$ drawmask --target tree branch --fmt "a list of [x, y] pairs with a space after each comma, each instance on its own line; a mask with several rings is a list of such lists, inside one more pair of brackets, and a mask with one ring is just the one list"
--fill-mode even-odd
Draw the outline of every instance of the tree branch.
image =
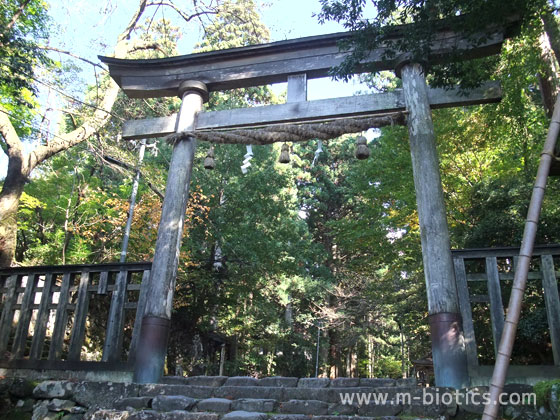
[[142, 50], [154, 49], [159, 51], [164, 52], [159, 45], [155, 42], [136, 42], [131, 46], [129, 46], [128, 51], [129, 53]]
[[[47, 145], [41, 145], [29, 153], [26, 160], [25, 175], [28, 176], [31, 171], [39, 164], [50, 157], [60, 152], [76, 145], [86, 140], [93, 135], [110, 120], [112, 115], [111, 110], [116, 100], [120, 88], [114, 80], [110, 79], [109, 84], [105, 91], [100, 105], [94, 109], [96, 109], [93, 115], [87, 118], [81, 126], [70, 132], [56, 137], [54, 141]], [[138, 8], [126, 29], [118, 36], [118, 41], [115, 47], [115, 57], [125, 57], [134, 46], [130, 46], [127, 40], [135, 27], [145, 9], [147, 0], [140, 0]]]
[[31, 0], [24, 0], [21, 4], [19, 8], [5, 28], [4, 33], [8, 32], [15, 24], [25, 9], [30, 1]]
[[4, 108], [0, 106], [0, 133], [3, 139], [2, 146], [3, 151], [10, 157], [21, 157], [23, 152], [23, 148], [22, 143], [14, 127], [9, 118], [9, 114]]
[[98, 63], [93, 62], [89, 60], [79, 56], [73, 53], [68, 51], [62, 50], [58, 48], [50, 46], [38, 46], [38, 48], [45, 50], [52, 51], [64, 54], [72, 57], [82, 61], [91, 65], [95, 67], [99, 67], [100, 68], [104, 71], [108, 73], [108, 70], [100, 64]]
[[[108, 163], [114, 165], [121, 167], [127, 170], [133, 172], [137, 170], [134, 167], [126, 163], [107, 155], [102, 155], [102, 159]], [[142, 178], [148, 187], [157, 195], [163, 200], [164, 196], [147, 178], [142, 172], [143, 171], [138, 170]]]
[[41, 162], [58, 153], [82, 142], [94, 134], [109, 121], [111, 114], [107, 109], [111, 109], [117, 97], [119, 91], [119, 87], [111, 78], [109, 86], [106, 90], [101, 104], [91, 117], [87, 118], [81, 126], [71, 132], [59, 136], [52, 142], [48, 145], [43, 145], [39, 146], [28, 155], [27, 164], [28, 173], [36, 167]]
[[132, 32], [135, 28], [143, 13], [146, 7], [147, 0], [140, 0], [139, 6], [135, 14], [132, 18], [127, 27], [119, 36], [117, 40], [119, 44], [120, 43], [129, 39]]
[[187, 22], [189, 22], [193, 19], [205, 15], [212, 14], [216, 14], [219, 12], [216, 10], [210, 10], [197, 12], [191, 15], [185, 13], [179, 8], [171, 2], [163, 1], [158, 1], [156, 2], [152, 2], [146, 5], [149, 6], [166, 6], [171, 8], [182, 18]]

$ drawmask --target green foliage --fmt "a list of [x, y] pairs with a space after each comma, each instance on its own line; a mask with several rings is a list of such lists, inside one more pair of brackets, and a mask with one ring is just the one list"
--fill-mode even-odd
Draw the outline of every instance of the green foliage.
[[26, 2], [19, 2], [15, 0], [7, 0], [0, 4], [0, 67], [0, 105], [13, 116], [14, 126], [20, 135], [27, 135], [31, 130], [19, 121], [28, 121], [32, 119], [37, 102], [35, 97], [36, 93], [35, 83], [33, 79], [34, 67], [38, 65], [47, 66], [52, 66], [53, 62], [48, 58], [44, 50], [40, 49], [38, 45], [47, 38], [47, 29], [49, 25], [46, 2], [42, 0], [33, 0]]
[[221, 4], [219, 11], [212, 24], [205, 27], [205, 35], [204, 39], [196, 48], [196, 52], [201, 52], [233, 48], [268, 42], [270, 37], [268, 29], [261, 21], [254, 0], [238, 0], [234, 1], [228, 0]]
[[[444, 0], [433, 0], [428, 2], [420, 0], [397, 1], [377, 0], [373, 2], [375, 16], [366, 15], [366, 1], [332, 0], [321, 0], [321, 11], [318, 15], [320, 22], [331, 20], [343, 23], [346, 28], [355, 32], [352, 37], [341, 45], [345, 49], [353, 49], [347, 59], [333, 70], [333, 76], [347, 80], [357, 66], [369, 53], [382, 45], [385, 47], [384, 58], [391, 59], [404, 52], [409, 53], [412, 60], [425, 62], [439, 31], [450, 27], [473, 46], [482, 45], [492, 34], [496, 27], [506, 28], [506, 32], [516, 31], [518, 25], [527, 26], [535, 25], [541, 14], [548, 11], [548, 6], [545, 0], [534, 1], [522, 0], [507, 1], [503, 0], [452, 1]], [[495, 71], [497, 60], [493, 58], [464, 62], [464, 53], [459, 50], [453, 52], [447, 64], [430, 65], [429, 71], [433, 76], [434, 86], [451, 86], [459, 84], [466, 89], [477, 86]], [[411, 24], [406, 29], [406, 36], [402, 36], [404, 31], [398, 25]], [[515, 19], [519, 20], [512, 24]]]
[[390, 358], [381, 358], [377, 363], [375, 370], [375, 377], [382, 378], [393, 378], [395, 379], [402, 378], [401, 365], [401, 361]]
[[[197, 45], [194, 52], [205, 52], [240, 47], [269, 42], [270, 36], [268, 29], [261, 21], [253, 0], [242, 0], [232, 1], [228, 0], [221, 5], [213, 23], [205, 28], [205, 36], [202, 42]], [[276, 101], [267, 85], [244, 89], [235, 89], [230, 92], [212, 92], [207, 107], [213, 110], [221, 110], [266, 104]]]

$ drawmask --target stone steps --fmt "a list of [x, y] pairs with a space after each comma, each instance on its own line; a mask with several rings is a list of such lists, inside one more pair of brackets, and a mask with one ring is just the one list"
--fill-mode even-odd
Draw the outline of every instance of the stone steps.
[[[454, 390], [443, 388], [424, 388], [415, 386], [412, 381], [397, 381], [389, 379], [364, 379], [342, 378], [332, 380], [320, 378], [267, 378], [259, 379], [244, 377], [192, 377], [188, 378], [165, 378], [165, 384], [146, 384], [99, 382], [49, 381], [40, 383], [33, 391], [33, 397], [38, 403], [36, 411], [44, 414], [36, 419], [54, 419], [58, 408], [69, 415], [68, 420], [79, 420], [77, 414], [84, 413], [83, 420], [304, 420], [369, 420], [377, 418], [392, 419], [418, 417], [438, 419], [457, 415], [458, 411], [480, 414], [483, 406], [479, 404], [450, 402], [444, 403], [443, 394], [452, 395]], [[467, 390], [479, 393], [487, 392], [487, 388], [481, 387]], [[519, 387], [508, 392], [526, 390]]]
[[[159, 410], [161, 406], [161, 401], [171, 397], [175, 399], [181, 398], [193, 402], [187, 409], [191, 410], [219, 412], [237, 411], [260, 412], [276, 412], [288, 414], [319, 415], [335, 415], [339, 414], [352, 415], [389, 416], [404, 412], [415, 415], [440, 414], [446, 411], [446, 407], [441, 404], [433, 404], [427, 407], [421, 404], [423, 393], [432, 393], [437, 391], [413, 387], [387, 387], [369, 388], [363, 387], [341, 388], [307, 388], [236, 386], [206, 387], [191, 385], [178, 385], [151, 384], [140, 386], [135, 401], [143, 401], [153, 397], [151, 406]], [[369, 395], [373, 398], [369, 404], [358, 404], [356, 395]], [[343, 398], [353, 395], [355, 399], [351, 404], [343, 403]], [[375, 401], [377, 394], [387, 399], [383, 402]], [[126, 408], [126, 402], [116, 402], [119, 408]], [[410, 395], [410, 401], [402, 401], [402, 395]]]
[[[359, 379], [342, 378], [338, 381], [334, 380], [285, 378], [239, 378], [195, 377], [191, 378], [173, 378], [162, 384], [152, 384], [136, 385], [135, 393], [107, 404], [91, 418], [95, 420], [132, 419], [177, 419], [206, 420], [298, 420], [311, 419], [324, 420], [343, 419], [350, 416], [355, 420], [361, 418], [365, 419], [393, 417], [398, 415], [432, 417], [438, 418], [443, 415], [454, 413], [456, 406], [450, 407], [437, 403], [427, 405], [422, 404], [421, 397], [424, 393], [433, 393], [439, 391], [417, 387], [405, 382], [400, 386], [393, 380], [368, 380], [374, 387], [361, 386]], [[378, 395], [385, 395], [386, 401], [372, 400], [368, 403], [358, 404], [357, 399], [350, 404], [342, 402], [345, 397], [359, 394]], [[401, 396], [405, 394], [410, 395], [410, 401], [400, 401]]]
[[[423, 388], [415, 386], [412, 381], [397, 381], [389, 379], [364, 379], [342, 378], [332, 380], [320, 378], [265, 378], [259, 379], [243, 377], [192, 377], [188, 378], [165, 378], [165, 384], [140, 384], [115, 382], [67, 381], [45, 381], [38, 384], [22, 378], [0, 378], [0, 418], [5, 414], [31, 416], [33, 420], [290, 420], [369, 420], [376, 419], [393, 420], [419, 417], [432, 419], [463, 418], [471, 413], [479, 416], [482, 412], [482, 395], [488, 392], [488, 387], [475, 387], [456, 391], [445, 388]], [[549, 420], [546, 416], [536, 415], [536, 408], [510, 405], [503, 408], [515, 418], [523, 418], [524, 413], [543, 420]], [[519, 396], [533, 391], [531, 386], [518, 384], [505, 386], [504, 393]], [[444, 398], [453, 396], [461, 398], [445, 402]], [[473, 395], [478, 395], [476, 404]], [[464, 396], [472, 396], [465, 401]]]
[[432, 414], [437, 415], [445, 413], [448, 408], [441, 405], [431, 405], [428, 409], [412, 404], [395, 404], [389, 401], [385, 404], [366, 404], [362, 405], [354, 404], [328, 403], [323, 401], [294, 399], [287, 401], [279, 401], [272, 399], [242, 399], [212, 398], [197, 400], [186, 396], [170, 395], [161, 395], [153, 398], [145, 397], [133, 397], [116, 400], [112, 408], [119, 410], [136, 410], [151, 409], [161, 412], [168, 412], [176, 410], [195, 412], [209, 412], [221, 414], [240, 411], [246, 412], [288, 414], [293, 415], [360, 415], [373, 417], [384, 416], [393, 416], [400, 413], [421, 415]]

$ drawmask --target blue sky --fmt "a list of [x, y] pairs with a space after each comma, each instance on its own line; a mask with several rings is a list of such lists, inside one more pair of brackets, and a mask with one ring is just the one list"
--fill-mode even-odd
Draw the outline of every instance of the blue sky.
[[[48, 0], [53, 18], [60, 26], [59, 41], [70, 47], [82, 49], [93, 58], [98, 54], [110, 54], [117, 36], [128, 22], [138, 3], [136, 0], [103, 0], [99, 1], [83, 0]], [[265, 2], [256, 0], [264, 22], [271, 31], [272, 41], [343, 31], [343, 26], [334, 22], [319, 25], [317, 18], [312, 15], [320, 11], [320, 5], [319, 0], [272, 0]], [[200, 40], [201, 34], [197, 29], [184, 35], [180, 47], [182, 54], [188, 54], [196, 42]], [[156, 20], [164, 16], [168, 19], [177, 19], [177, 14], [169, 8], [159, 7], [155, 16]], [[148, 7], [143, 16], [152, 16], [157, 7]], [[190, 3], [189, 0], [176, 0], [174, 4]], [[101, 44], [105, 44], [105, 50]]]
[[[49, 0], [51, 7], [51, 14], [60, 26], [60, 32], [56, 38], [55, 43], [97, 63], [97, 54], [110, 55], [117, 36], [128, 22], [137, 5], [137, 0], [103, 0], [98, 2], [89, 0]], [[271, 32], [271, 40], [275, 41], [345, 31], [344, 26], [335, 22], [328, 22], [321, 25], [313, 15], [321, 11], [319, 0], [273, 0], [265, 2], [256, 0], [264, 22]], [[346, 96], [364, 87], [340, 82], [334, 83], [328, 79], [309, 81], [309, 100], [329, 97]], [[195, 24], [188, 27], [190, 32], [184, 33], [179, 45], [180, 54], [189, 54], [196, 43], [201, 40], [202, 33]], [[156, 20], [162, 17], [176, 21], [179, 26], [181, 22], [174, 10], [163, 7], [148, 7], [145, 12], [145, 17], [155, 15]], [[175, 1], [175, 4], [180, 5], [182, 1]], [[186, 3], [190, 0], [181, 0]]]

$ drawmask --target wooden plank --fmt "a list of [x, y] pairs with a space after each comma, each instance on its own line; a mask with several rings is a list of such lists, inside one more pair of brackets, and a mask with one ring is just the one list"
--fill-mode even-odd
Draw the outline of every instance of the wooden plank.
[[[282, 104], [220, 111], [202, 112], [198, 113], [195, 126], [197, 130], [241, 128], [284, 123], [299, 123], [312, 121], [317, 122], [339, 118], [343, 118], [373, 115], [390, 112], [405, 111], [402, 89], [392, 92], [310, 101], [299, 101]], [[488, 82], [480, 87], [472, 90], [466, 96], [457, 89], [428, 89], [428, 95], [431, 109], [497, 102], [502, 98], [501, 88], [499, 82]], [[123, 126], [123, 139], [137, 139], [161, 137], [175, 132], [177, 123], [177, 113], [167, 117], [126, 121]]]
[[[493, 248], [482, 248], [462, 249], [452, 250], [452, 254], [456, 257], [471, 258], [484, 258], [489, 256], [502, 257], [510, 257], [519, 255], [519, 247], [495, 247]], [[555, 255], [560, 255], [560, 245], [535, 245], [532, 255], [534, 256], [538, 256], [546, 254]]]
[[131, 372], [133, 368], [133, 365], [129, 363], [113, 363], [93, 361], [40, 360], [18, 359], [20, 360], [0, 360], [0, 368], [15, 369], [51, 370], [72, 371], [116, 371]]
[[2, 313], [0, 319], [0, 355], [4, 354], [8, 347], [8, 342], [11, 330], [14, 315], [13, 308], [17, 300], [17, 296], [16, 289], [19, 276], [15, 274], [6, 279], [6, 285], [7, 291], [4, 295]]
[[[290, 74], [306, 73], [308, 78], [328, 77], [331, 68], [342, 63], [349, 53], [340, 51], [338, 44], [340, 40], [349, 38], [352, 33], [339, 33], [225, 50], [158, 59], [146, 60], [121, 59], [99, 56], [100, 60], [108, 65], [111, 76], [129, 97], [142, 98], [168, 96], [176, 96], [179, 85], [183, 80], [195, 80], [205, 83], [210, 91], [215, 91], [285, 82]], [[462, 51], [461, 58], [465, 59], [478, 58], [499, 53], [504, 38], [502, 33], [496, 33], [487, 37], [480, 45], [474, 46], [451, 30], [452, 26], [448, 26], [435, 35], [430, 52], [426, 58], [432, 65], [444, 63], [451, 55], [457, 56], [457, 51]], [[398, 53], [390, 58], [385, 47], [381, 47], [369, 53], [353, 70], [357, 73], [368, 71], [393, 70], [400, 57]], [[392, 35], [387, 36], [393, 41], [407, 35], [407, 26], [392, 29]]]
[[[76, 305], [72, 304], [67, 304], [66, 307], [67, 311], [71, 311], [75, 310]], [[58, 306], [59, 305], [51, 303], [47, 306], [49, 310], [56, 310]], [[36, 310], [40, 309], [40, 304], [34, 304], [30, 306], [32, 310]], [[13, 306], [13, 309], [16, 310], [21, 309], [21, 304], [17, 304]]]
[[556, 277], [553, 259], [552, 255], [542, 255], [541, 257], [543, 276], [543, 285], [545, 302], [549, 327], [551, 339], [551, 343], [555, 365], [560, 366], [560, 301], [558, 289], [558, 281]]
[[[472, 282], [478, 282], [487, 281], [487, 277], [486, 273], [469, 273], [467, 276], [467, 281]], [[510, 281], [514, 279], [514, 272], [510, 273], [499, 273], [499, 281]], [[528, 280], [538, 280], [542, 278], [541, 272], [529, 272], [527, 276]]]
[[25, 275], [34, 274], [46, 274], [50, 273], [63, 275], [62, 274], [69, 272], [76, 274], [80, 273], [85, 270], [89, 270], [92, 273], [99, 273], [105, 271], [110, 271], [117, 272], [121, 270], [126, 270], [132, 272], [142, 272], [151, 267], [151, 262], [138, 262], [134, 263], [117, 263], [95, 264], [84, 264], [49, 266], [28, 266], [22, 267], [0, 268], [0, 275], [5, 276], [9, 276], [15, 274]]
[[24, 356], [25, 346], [28, 336], [29, 326], [33, 309], [32, 308], [35, 296], [35, 290], [40, 276], [33, 274], [28, 276], [26, 285], [22, 300], [18, 323], [16, 329], [14, 340], [12, 347], [12, 353], [15, 358], [20, 358]]
[[84, 340], [86, 322], [89, 305], [89, 297], [88, 288], [90, 277], [89, 271], [85, 271], [81, 274], [76, 305], [76, 309], [74, 313], [74, 322], [71, 334], [68, 356], [68, 360], [73, 361], [80, 361], [81, 348]]
[[487, 282], [488, 294], [490, 302], [490, 313], [495, 354], [497, 358], [498, 349], [504, 325], [504, 309], [502, 299], [500, 284], [497, 261], [497, 257], [486, 257], [485, 262], [486, 262]]
[[45, 276], [44, 285], [41, 291], [41, 298], [38, 310], [37, 318], [35, 324], [29, 359], [40, 359], [42, 354], [46, 331], [50, 314], [51, 301], [52, 297], [52, 286], [56, 278], [51, 272]]
[[[88, 288], [88, 292], [96, 293], [98, 294], [99, 289], [99, 285], [97, 285], [89, 284]], [[131, 284], [127, 285], [127, 290], [140, 290], [140, 285], [136, 284]], [[76, 292], [79, 290], [79, 286], [72, 286], [69, 288], [69, 292], [72, 293]], [[107, 285], [106, 291], [111, 292], [115, 290], [115, 285]], [[24, 290], [23, 289], [19, 289], [15, 291], [18, 292], [23, 292]], [[57, 291], [56, 288], [55, 291]]]
[[132, 337], [129, 349], [129, 354], [128, 359], [129, 363], [134, 363], [136, 358], [136, 353], [139, 340], [142, 321], [147, 299], [148, 293], [148, 286], [150, 278], [150, 270], [146, 270], [143, 274], [142, 279], [140, 292], [139, 297], [137, 304], [136, 313], [133, 330]]
[[[170, 116], [150, 118], [139, 120], [131, 120], [124, 122], [122, 134], [124, 140], [147, 138], [155, 138], [171, 134], [176, 132], [177, 116], [179, 114], [175, 113]], [[204, 114], [200, 113], [199, 117]]]
[[59, 293], [59, 297], [57, 306], [54, 326], [50, 344], [48, 360], [56, 360], [60, 359], [62, 351], [62, 346], [64, 341], [67, 321], [67, 307], [69, 300], [69, 293], [70, 283], [73, 276], [71, 272], [66, 272], [63, 276]]
[[460, 312], [463, 320], [463, 332], [465, 340], [465, 344], [469, 369], [478, 366], [478, 361], [477, 348], [473, 322], [472, 317], [472, 312], [466, 276], [466, 272], [463, 258], [454, 258], [453, 261], [456, 281]]
[[470, 299], [471, 303], [488, 303], [490, 302], [489, 297], [488, 295], [471, 295]]
[[105, 271], [100, 273], [99, 282], [98, 286], [97, 293], [102, 295], [107, 294], [107, 288], [109, 276], [109, 271]]
[[115, 362], [119, 360], [122, 348], [122, 340], [123, 328], [124, 312], [128, 275], [127, 271], [122, 271], [118, 273], [115, 283], [115, 289], [112, 294], [105, 339], [102, 358], [102, 361], [106, 361]]

